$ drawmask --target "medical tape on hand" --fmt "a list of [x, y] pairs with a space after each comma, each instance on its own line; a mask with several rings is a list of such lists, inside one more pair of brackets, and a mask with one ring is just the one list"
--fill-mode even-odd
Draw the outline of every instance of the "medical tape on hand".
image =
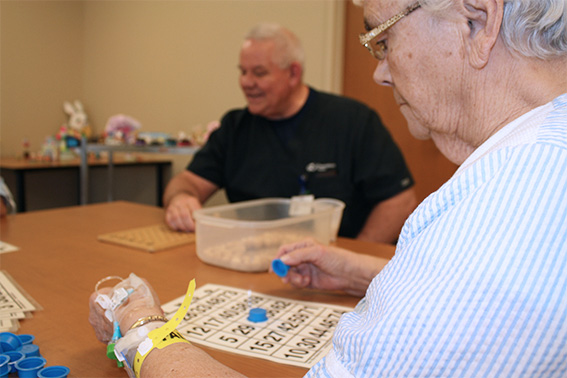
[[132, 369], [136, 377], [140, 377], [141, 366], [145, 359], [154, 348], [161, 349], [172, 344], [182, 342], [189, 343], [176, 329], [183, 319], [187, 312], [192, 300], [196, 284], [194, 278], [190, 283], [184, 299], [181, 305], [174, 315], [166, 324], [159, 328], [149, 332], [147, 338], [141, 342], [137, 349], [136, 355], [134, 359]]
[[103, 294], [99, 294], [95, 300], [102, 308], [106, 310], [105, 315], [108, 320], [112, 322], [114, 321], [114, 312], [120, 305], [124, 303], [129, 296], [134, 290], [132, 289], [118, 288], [114, 290], [112, 298], [107, 295]]
[[[130, 288], [127, 290], [122, 287], [114, 287], [112, 298], [105, 294], [98, 294], [94, 302], [98, 304], [105, 310], [105, 316], [110, 322], [114, 322], [114, 311], [123, 303], [124, 303], [129, 296], [134, 290]], [[108, 276], [100, 280], [99, 280], [95, 286], [95, 292], [98, 293], [100, 285], [108, 281], [115, 280], [119, 280], [121, 284], [125, 281], [122, 277], [118, 276]]]

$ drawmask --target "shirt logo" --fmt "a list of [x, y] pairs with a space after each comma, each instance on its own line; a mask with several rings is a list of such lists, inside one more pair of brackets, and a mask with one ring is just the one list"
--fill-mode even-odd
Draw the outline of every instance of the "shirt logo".
[[312, 162], [306, 165], [306, 171], [310, 173], [317, 172], [321, 173], [322, 172], [326, 172], [330, 170], [336, 170], [336, 163], [331, 162], [327, 163], [324, 163]]

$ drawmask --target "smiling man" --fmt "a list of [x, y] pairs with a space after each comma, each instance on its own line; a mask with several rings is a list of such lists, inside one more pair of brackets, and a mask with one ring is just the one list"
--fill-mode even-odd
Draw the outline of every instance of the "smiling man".
[[275, 24], [260, 24], [249, 32], [241, 47], [238, 67], [240, 72], [239, 82], [247, 103], [247, 108], [230, 111], [223, 117], [220, 128], [211, 134], [205, 146], [197, 153], [187, 169], [172, 179], [165, 191], [166, 222], [173, 230], [194, 231], [193, 210], [197, 209], [218, 189], [225, 188], [228, 199], [233, 202], [270, 197], [291, 197], [307, 191], [317, 197], [337, 198], [346, 204], [339, 235], [371, 241], [393, 243], [397, 238], [404, 222], [416, 205], [412, 179], [398, 148], [374, 111], [354, 100], [318, 91], [303, 83], [304, 53], [297, 37], [287, 29]]

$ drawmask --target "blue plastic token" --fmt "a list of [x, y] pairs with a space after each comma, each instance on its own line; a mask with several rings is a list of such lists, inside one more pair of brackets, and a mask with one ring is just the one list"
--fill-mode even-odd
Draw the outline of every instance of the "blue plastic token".
[[0, 346], [1, 348], [4, 352], [9, 351], [14, 351], [18, 350], [22, 347], [22, 343], [19, 337], [15, 334], [8, 332], [3, 332], [1, 333], [0, 334]]
[[39, 346], [34, 344], [24, 344], [20, 350], [25, 356], [26, 357], [40, 357]]
[[29, 357], [21, 360], [16, 363], [16, 368], [18, 372], [18, 376], [21, 378], [37, 378], [37, 374], [46, 364], [46, 359], [42, 357]]
[[19, 334], [21, 335], [17, 335], [23, 345], [32, 344], [35, 339], [35, 336], [30, 334]]
[[4, 352], [4, 355], [8, 356], [10, 358], [9, 363], [9, 373], [13, 373], [17, 371], [15, 366], [17, 363], [25, 358], [25, 356], [22, 352], [18, 351], [7, 351], [9, 352]]
[[267, 314], [266, 309], [260, 308], [251, 308], [249, 312], [248, 320], [252, 322], [262, 322], [267, 320]]
[[280, 259], [274, 259], [272, 262], [272, 268], [274, 272], [275, 273], [279, 276], [284, 278], [287, 274], [289, 269], [289, 266], [281, 261]]
[[10, 358], [9, 356], [4, 354], [0, 354], [0, 376], [3, 377], [7, 376], [10, 371], [10, 367], [9, 364]]
[[38, 378], [66, 378], [70, 372], [69, 368], [65, 366], [49, 366], [51, 367], [46, 367], [42, 369], [38, 372]]

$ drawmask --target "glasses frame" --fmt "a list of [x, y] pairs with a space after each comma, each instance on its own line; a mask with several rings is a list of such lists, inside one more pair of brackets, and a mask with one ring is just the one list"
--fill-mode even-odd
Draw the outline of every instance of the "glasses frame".
[[[389, 29], [400, 20], [411, 13], [422, 6], [419, 1], [409, 5], [409, 6], [399, 13], [395, 15], [383, 23], [374, 28], [366, 33], [361, 33], [359, 36], [360, 43], [367, 48], [371, 55], [375, 58], [379, 60], [384, 60], [386, 55], [385, 50], [385, 44], [376, 45], [372, 45], [371, 41], [384, 32]], [[374, 46], [379, 47], [375, 50]]]

